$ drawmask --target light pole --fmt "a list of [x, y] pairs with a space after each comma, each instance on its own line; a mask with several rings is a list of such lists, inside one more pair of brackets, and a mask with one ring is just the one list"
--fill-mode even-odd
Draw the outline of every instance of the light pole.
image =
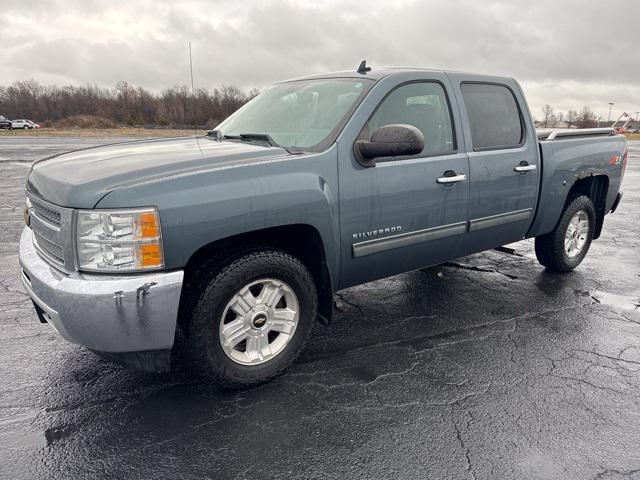
[[612, 107], [614, 104], [613, 102], [609, 102], [609, 107], [610, 105], [609, 111], [608, 118], [607, 122], [610, 122]]

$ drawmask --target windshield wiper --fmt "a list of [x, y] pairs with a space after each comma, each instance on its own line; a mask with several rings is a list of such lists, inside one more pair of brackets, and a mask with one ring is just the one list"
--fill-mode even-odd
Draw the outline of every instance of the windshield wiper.
[[266, 142], [271, 146], [278, 147], [280, 146], [273, 140], [271, 136], [267, 134], [245, 133], [241, 133], [239, 136], [241, 140], [246, 140], [250, 141], [254, 140]]
[[242, 133], [238, 135], [225, 135], [221, 134], [218, 130], [212, 130], [207, 132], [207, 135], [214, 137], [219, 140], [237, 140], [249, 142], [256, 141], [266, 142], [269, 146], [282, 148], [291, 154], [292, 152], [286, 147], [282, 146], [275, 142], [271, 136], [267, 134], [255, 133]]

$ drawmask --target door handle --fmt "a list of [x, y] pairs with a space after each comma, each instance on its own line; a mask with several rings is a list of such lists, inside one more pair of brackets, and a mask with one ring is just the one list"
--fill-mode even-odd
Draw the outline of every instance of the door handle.
[[439, 184], [451, 184], [463, 181], [467, 178], [466, 174], [458, 174], [456, 175], [439, 177], [436, 181]]
[[529, 171], [532, 171], [537, 169], [537, 165], [524, 164], [520, 164], [514, 168], [514, 171], [521, 173], [525, 173]]

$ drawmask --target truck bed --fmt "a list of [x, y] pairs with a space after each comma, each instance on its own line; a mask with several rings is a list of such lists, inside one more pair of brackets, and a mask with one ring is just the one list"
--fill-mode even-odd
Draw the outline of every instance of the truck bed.
[[621, 160], [626, 146], [625, 136], [616, 134], [611, 128], [601, 128], [597, 129], [537, 129], [541, 159], [540, 188], [536, 215], [527, 235], [533, 237], [549, 233], [555, 226], [562, 212], [569, 189], [576, 181], [590, 176], [605, 175], [608, 179], [609, 185], [605, 208], [605, 213], [609, 212], [614, 203], [622, 178]]

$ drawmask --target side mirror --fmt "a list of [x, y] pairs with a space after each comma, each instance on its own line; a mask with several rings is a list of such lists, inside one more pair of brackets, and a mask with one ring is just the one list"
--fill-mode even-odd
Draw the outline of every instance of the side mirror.
[[355, 146], [357, 156], [364, 160], [367, 166], [374, 166], [372, 160], [379, 157], [407, 156], [419, 154], [424, 150], [424, 137], [421, 131], [417, 128], [413, 126], [404, 124], [392, 124], [376, 128], [372, 132], [370, 140], [360, 140], [356, 141]]

